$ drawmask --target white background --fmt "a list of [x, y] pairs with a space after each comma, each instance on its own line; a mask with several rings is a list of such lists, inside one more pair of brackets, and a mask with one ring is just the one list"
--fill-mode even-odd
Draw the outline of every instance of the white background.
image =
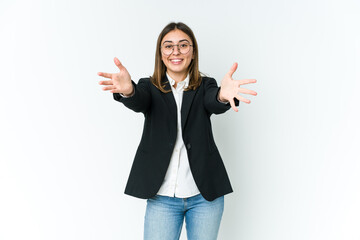
[[[60, 1], [38, 0], [31, 1], [1, 0], [0, 7], [0, 240], [89, 240], [142, 239], [145, 200], [137, 199], [123, 194], [133, 157], [141, 136], [143, 116], [132, 112], [113, 99], [111, 94], [100, 90], [98, 71], [117, 72], [113, 59], [116, 55], [129, 70], [134, 80], [151, 75], [153, 71], [156, 39], [163, 27], [171, 21], [182, 21], [192, 28], [198, 40], [200, 53], [200, 70], [220, 81], [235, 61], [239, 63], [238, 71], [233, 75], [235, 79], [256, 78], [258, 83], [246, 86], [258, 92], [258, 97], [248, 96], [252, 103], [248, 105], [241, 103], [237, 114], [231, 110], [222, 115], [212, 117], [215, 139], [228, 171], [234, 190], [225, 200], [225, 210], [219, 236], [221, 240], [360, 240], [360, 116], [359, 112], [360, 62], [360, 2], [356, 0], [313, 0], [169, 1], [82, 1], [64, 0]], [[184, 231], [180, 239], [186, 239]]]

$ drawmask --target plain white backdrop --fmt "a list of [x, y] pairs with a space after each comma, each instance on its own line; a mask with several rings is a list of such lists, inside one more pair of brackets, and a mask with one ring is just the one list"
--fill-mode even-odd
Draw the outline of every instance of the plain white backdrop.
[[[198, 40], [200, 55], [200, 71], [220, 81], [235, 61], [239, 63], [238, 71], [233, 75], [235, 79], [256, 78], [258, 83], [246, 86], [258, 92], [258, 97], [249, 96], [251, 104], [240, 103], [238, 114], [230, 110], [222, 115], [212, 117], [214, 135], [235, 191], [225, 197], [225, 210], [219, 236], [219, 240], [360, 240], [360, 129], [359, 124], [360, 82], [360, 2], [356, 0], [308, 0], [170, 1], [132, 1], [110, 0], [97, 1], [1, 0], [0, 7], [0, 240], [97, 240], [142, 239], [143, 223], [146, 202], [123, 194], [134, 155], [141, 136], [143, 116], [132, 112], [113, 99], [111, 94], [100, 90], [98, 71], [113, 72], [118, 71], [112, 59], [117, 56], [127, 68], [134, 80], [152, 75], [157, 36], [165, 25], [172, 21], [182, 21], [192, 28]], [[184, 231], [180, 239], [186, 239]]]

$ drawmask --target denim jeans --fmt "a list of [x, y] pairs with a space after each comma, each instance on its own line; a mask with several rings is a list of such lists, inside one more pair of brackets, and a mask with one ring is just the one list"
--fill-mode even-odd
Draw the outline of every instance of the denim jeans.
[[144, 240], [178, 240], [180, 236], [183, 223], [185, 217], [187, 236], [187, 240], [216, 240], [224, 208], [224, 195], [212, 201], [208, 201], [203, 198], [201, 194], [187, 198], [179, 198], [156, 195], [156, 196], [147, 200], [147, 204], [145, 216], [144, 229]]

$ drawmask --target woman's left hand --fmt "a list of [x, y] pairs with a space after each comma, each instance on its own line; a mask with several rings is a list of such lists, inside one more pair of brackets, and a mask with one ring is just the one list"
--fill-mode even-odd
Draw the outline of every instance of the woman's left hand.
[[235, 72], [239, 64], [235, 63], [234, 63], [231, 68], [229, 72], [226, 74], [222, 80], [219, 95], [219, 100], [222, 101], [228, 101], [235, 112], [239, 112], [235, 105], [234, 98], [238, 99], [240, 101], [244, 102], [248, 104], [251, 102], [247, 99], [239, 95], [239, 93], [248, 94], [250, 94], [256, 96], [257, 94], [256, 92], [251, 90], [240, 87], [242, 85], [252, 83], [256, 83], [256, 79], [252, 79], [234, 80], [232, 77], [233, 73]]

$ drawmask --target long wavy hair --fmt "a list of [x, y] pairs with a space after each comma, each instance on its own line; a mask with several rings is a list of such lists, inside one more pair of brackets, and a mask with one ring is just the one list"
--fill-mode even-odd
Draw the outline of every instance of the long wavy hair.
[[185, 24], [181, 22], [176, 23], [172, 22], [166, 26], [159, 35], [157, 42], [155, 58], [155, 63], [154, 72], [150, 79], [153, 84], [160, 90], [165, 93], [171, 92], [171, 89], [165, 91], [165, 82], [163, 80], [166, 74], [166, 67], [162, 60], [161, 43], [165, 35], [171, 31], [176, 29], [180, 30], [189, 36], [193, 44], [193, 58], [187, 70], [188, 70], [187, 74], [189, 74], [189, 83], [188, 87], [183, 90], [194, 90], [200, 86], [202, 78], [201, 79], [201, 74], [199, 70], [199, 66], [198, 46], [195, 36], [192, 30]]

